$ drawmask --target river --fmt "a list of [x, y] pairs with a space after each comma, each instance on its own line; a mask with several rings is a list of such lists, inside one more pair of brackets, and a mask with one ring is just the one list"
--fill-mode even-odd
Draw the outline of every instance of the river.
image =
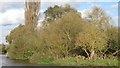
[[[0, 67], [3, 66], [36, 66], [36, 65], [28, 63], [27, 61], [16, 60], [12, 60], [6, 57], [8, 56], [4, 55], [0, 55]], [[37, 64], [37, 66], [38, 66], [38, 65]]]

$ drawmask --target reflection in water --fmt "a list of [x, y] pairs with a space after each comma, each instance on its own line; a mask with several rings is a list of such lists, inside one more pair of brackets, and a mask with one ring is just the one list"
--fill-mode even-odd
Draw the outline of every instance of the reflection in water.
[[[36, 66], [36, 65], [33, 64], [29, 64], [27, 61], [23, 61], [23, 60], [22, 61], [21, 60], [10, 60], [9, 58], [6, 57], [6, 55], [0, 55], [0, 57], [1, 59], [0, 59], [0, 65], [2, 65], [0, 66], [1, 67], [1, 66]], [[38, 66], [38, 65], [37, 66]]]

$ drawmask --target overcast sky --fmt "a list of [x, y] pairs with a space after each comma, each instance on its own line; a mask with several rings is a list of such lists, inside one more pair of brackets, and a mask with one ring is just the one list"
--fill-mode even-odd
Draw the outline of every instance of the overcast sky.
[[[85, 16], [85, 12], [88, 11], [90, 11], [91, 10], [93, 6], [99, 6], [106, 11], [106, 13], [112, 17], [113, 21], [113, 23], [112, 24], [116, 26], [117, 26], [118, 22], [118, 3], [117, 1], [119, 0], [103, 0], [105, 1], [109, 1], [107, 2], [95, 2], [95, 0], [91, 0], [93, 2], [88, 2], [89, 0], [86, 2], [85, 0], [64, 0], [64, 2], [61, 0], [42, 0], [41, 7], [40, 9], [41, 13], [40, 20], [43, 20], [44, 19], [44, 15], [43, 12], [50, 6], [58, 5], [62, 5], [69, 4], [76, 9], [81, 12], [83, 17]], [[11, 30], [18, 26], [20, 24], [24, 24], [24, 10], [25, 6], [24, 2], [8, 2], [7, 0], [3, 0], [6, 2], [0, 2], [0, 43], [6, 43], [5, 40], [5, 36], [9, 34]], [[80, 1], [84, 1], [85, 2], [80, 2]], [[101, 0], [96, 0], [99, 1]], [[110, 1], [112, 2], [109, 2]]]

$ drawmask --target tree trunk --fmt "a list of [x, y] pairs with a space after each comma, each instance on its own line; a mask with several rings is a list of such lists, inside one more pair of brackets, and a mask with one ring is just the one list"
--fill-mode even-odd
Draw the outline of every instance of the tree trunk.
[[90, 59], [95, 59], [95, 53], [93, 49], [91, 52]]
[[88, 53], [86, 49], [83, 48], [83, 49], [87, 55], [88, 59], [90, 59], [89, 53]]

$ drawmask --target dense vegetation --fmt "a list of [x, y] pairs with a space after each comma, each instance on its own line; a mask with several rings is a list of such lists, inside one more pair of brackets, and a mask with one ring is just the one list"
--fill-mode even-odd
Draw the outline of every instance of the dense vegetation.
[[[112, 59], [116, 58], [117, 60], [117, 55], [119, 55], [120, 57], [120, 44], [117, 43], [120, 41], [119, 39], [118, 41], [119, 36], [118, 35], [118, 28], [111, 25], [110, 24], [110, 18], [102, 9], [98, 7], [94, 7], [91, 12], [88, 13], [86, 17], [87, 18], [82, 18], [81, 15], [81, 13], [67, 5], [64, 7], [55, 5], [54, 7], [50, 7], [44, 12], [45, 14], [45, 19], [42, 26], [39, 30], [35, 28], [34, 27], [31, 31], [31, 25], [25, 26], [27, 25], [19, 25], [18, 27], [11, 31], [10, 35], [7, 36], [6, 39], [9, 43], [10, 48], [9, 46], [8, 54], [9, 58], [14, 59], [28, 60], [32, 63], [43, 64], [54, 62], [52, 63], [58, 63], [57, 60], [62, 59], [62, 60], [66, 59], [66, 60], [71, 57], [72, 58], [70, 62], [73, 60], [78, 61], [77, 65], [79, 65], [79, 60], [82, 61], [80, 60], [84, 61], [86, 59]], [[79, 57], [78, 60], [76, 60], [76, 57]], [[101, 64], [96, 64], [99, 65]]]
[[9, 47], [9, 45], [8, 47], [6, 43], [6, 45], [2, 44], [0, 44], [0, 54], [6, 54]]

